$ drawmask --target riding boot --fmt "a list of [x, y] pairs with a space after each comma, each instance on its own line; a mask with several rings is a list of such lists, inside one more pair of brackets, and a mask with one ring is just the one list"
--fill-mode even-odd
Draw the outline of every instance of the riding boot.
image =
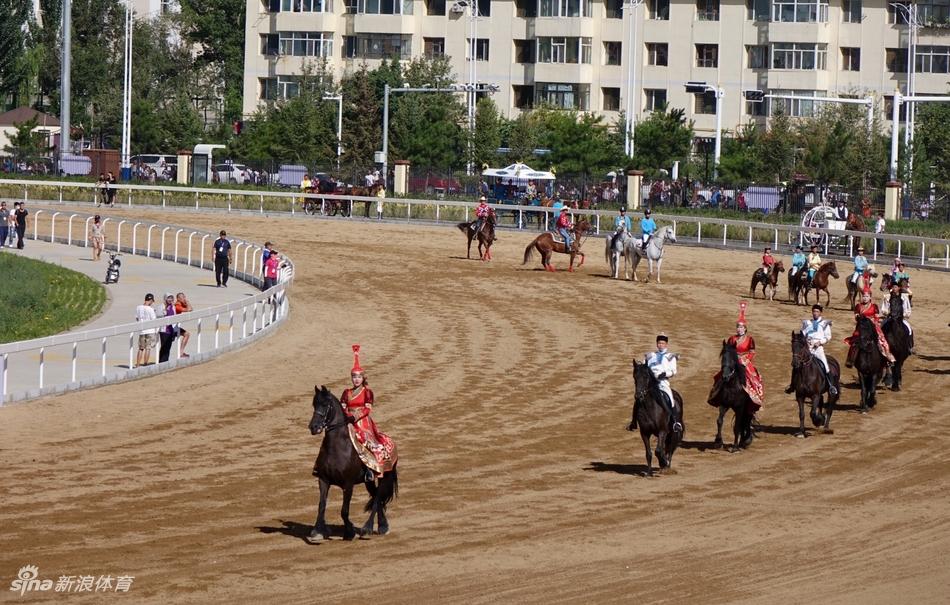
[[366, 483], [371, 483], [375, 482], [375, 473], [368, 467], [364, 467], [365, 475], [364, 479]]
[[793, 370], [792, 377], [789, 384], [784, 390], [785, 394], [790, 394], [794, 392], [795, 390], [795, 373], [793, 368]]
[[849, 348], [846, 361], [846, 368], [853, 368], [855, 359], [857, 354], [857, 349], [853, 344]]
[[828, 392], [830, 396], [834, 396], [838, 395], [838, 389], [834, 386], [834, 382], [833, 377], [829, 370], [825, 372], [825, 377], [827, 381], [828, 385]]

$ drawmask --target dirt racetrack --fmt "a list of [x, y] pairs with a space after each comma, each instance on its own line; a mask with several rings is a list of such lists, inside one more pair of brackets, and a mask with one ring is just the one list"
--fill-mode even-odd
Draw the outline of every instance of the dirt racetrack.
[[[759, 255], [671, 246], [661, 285], [607, 280], [601, 240], [587, 242], [588, 263], [576, 274], [541, 272], [537, 257], [525, 268], [520, 263], [529, 233], [500, 233], [493, 263], [464, 260], [464, 238], [455, 229], [157, 212], [147, 216], [262, 241], [271, 238], [298, 263], [291, 318], [275, 335], [245, 350], [171, 374], [0, 409], [0, 602], [35, 602], [44, 595], [20, 596], [7, 590], [21, 565], [39, 565], [40, 576], [127, 574], [136, 578], [125, 599], [136, 602], [247, 603], [944, 603], [950, 600], [950, 322], [948, 274], [913, 271], [918, 356], [907, 361], [903, 393], [882, 393], [877, 409], [865, 417], [854, 411], [859, 397], [849, 369], [833, 432], [796, 440], [797, 407], [782, 391], [789, 375], [789, 334], [807, 314], [806, 308], [756, 300], [747, 311], [767, 389], [762, 432], [749, 451], [735, 454], [710, 449], [716, 412], [705, 403], [722, 338], [729, 334]], [[317, 492], [310, 470], [321, 439], [308, 432], [313, 385], [326, 383], [338, 395], [348, 380], [351, 343], [362, 343], [367, 376], [377, 395], [376, 422], [400, 444], [400, 495], [389, 511], [393, 534], [365, 541], [306, 544], [302, 539], [315, 520]], [[638, 435], [625, 431], [632, 405], [631, 359], [649, 350], [661, 329], [682, 356], [673, 386], [685, 396], [687, 434], [670, 473], [653, 479], [639, 476], [645, 457]], [[844, 280], [833, 283], [834, 356], [842, 361], [853, 320], [843, 304]], [[340, 493], [332, 492], [327, 521], [339, 526]], [[83, 595], [45, 594], [49, 601], [84, 601]], [[353, 520], [362, 524], [363, 492]], [[85, 601], [110, 602], [104, 595], [85, 595]]]

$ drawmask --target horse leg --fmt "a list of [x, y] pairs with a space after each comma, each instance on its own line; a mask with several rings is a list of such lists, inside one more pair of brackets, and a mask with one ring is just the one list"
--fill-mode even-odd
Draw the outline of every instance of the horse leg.
[[325, 523], [325, 514], [330, 484], [322, 478], [319, 481], [319, 487], [320, 497], [317, 517], [313, 528], [308, 537], [308, 541], [312, 543], [320, 542], [329, 536], [329, 531]]
[[805, 414], [804, 397], [801, 395], [796, 395], [799, 411], [800, 429], [798, 433], [796, 433], [796, 437], [801, 438], [806, 437], [806, 432], [804, 420], [805, 418]]
[[668, 435], [668, 429], [664, 429], [659, 432], [657, 439], [657, 447], [655, 451], [658, 461], [658, 465], [661, 471], [664, 469], [669, 468], [669, 462], [666, 450], [666, 446]]
[[578, 264], [578, 268], [582, 267], [584, 265], [586, 258], [585, 254], [581, 252], [576, 253], [580, 256], [580, 263]]
[[568, 271], [570, 272], [574, 272], [574, 266], [573, 266], [576, 254], [575, 253], [572, 248], [572, 250], [570, 253], [569, 262], [569, 266]]
[[[379, 508], [377, 500], [377, 494], [379, 490], [378, 486], [374, 483], [369, 482], [365, 482], [366, 488], [370, 496], [372, 505], [370, 509], [369, 517], [360, 530], [360, 539], [369, 539], [373, 532], [373, 525]], [[380, 512], [380, 523], [382, 523], [383, 516]]]
[[896, 392], [901, 390], [902, 376], [902, 366], [905, 360], [899, 359], [892, 365], [892, 382], [891, 389]]
[[468, 241], [467, 250], [467, 254], [466, 258], [470, 260], [470, 254], [472, 242], [473, 238], [471, 232], [471, 228], [468, 229], [469, 233], [467, 233], [467, 243]]
[[638, 282], [639, 280], [637, 274], [637, 270], [640, 260], [640, 258], [636, 253], [632, 262], [632, 267], [633, 281]]
[[351, 485], [343, 489], [343, 503], [341, 509], [341, 516], [344, 523], [344, 540], [352, 540], [356, 535], [356, 530], [349, 517], [349, 512], [350, 504], [353, 493], [353, 486]]
[[662, 261], [662, 257], [657, 260], [656, 281], [657, 284], [661, 283], [660, 274], [660, 270]]
[[646, 462], [647, 468], [645, 474], [653, 477], [652, 460], [653, 455], [650, 443], [650, 435], [645, 429], [641, 427], [640, 430], [641, 437], [645, 446]]
[[731, 450], [733, 453], [739, 451], [740, 447], [740, 439], [742, 427], [744, 426], [744, 413], [741, 408], [734, 410], [734, 424], [733, 428], [734, 436], [734, 442]]
[[728, 409], [725, 405], [719, 405], [719, 414], [717, 420], [717, 432], [716, 437], [713, 445], [719, 449], [723, 448], [722, 433], [722, 428], [725, 415]]

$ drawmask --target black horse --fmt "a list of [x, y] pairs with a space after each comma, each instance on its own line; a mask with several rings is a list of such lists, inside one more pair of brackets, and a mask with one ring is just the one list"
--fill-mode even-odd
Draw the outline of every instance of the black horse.
[[902, 383], [902, 370], [905, 360], [910, 356], [910, 352], [913, 347], [913, 337], [904, 322], [904, 310], [902, 297], [898, 294], [891, 293], [889, 303], [889, 314], [882, 326], [882, 330], [888, 343], [891, 353], [895, 359], [892, 365], [888, 370], [884, 378], [885, 385], [889, 385], [893, 391], [900, 391]]
[[734, 412], [734, 440], [732, 451], [748, 447], [754, 438], [752, 423], [756, 406], [745, 389], [746, 383], [746, 368], [740, 364], [735, 345], [724, 340], [720, 355], [721, 363], [721, 370], [710, 392], [707, 403], [719, 409], [716, 438], [714, 444], [719, 448], [723, 447], [722, 433], [723, 419], [729, 409]]
[[[804, 401], [809, 398], [811, 405], [810, 416], [814, 425], [823, 427], [826, 432], [831, 432], [830, 421], [838, 395], [828, 395], [827, 402], [823, 396], [829, 391], [824, 369], [821, 362], [811, 354], [806, 338], [801, 332], [793, 331], [791, 339], [792, 359], [792, 386], [799, 407], [800, 429], [796, 436], [802, 438], [806, 436], [804, 417]], [[831, 356], [827, 356], [831, 376], [836, 389], [840, 394], [840, 368], [838, 362]]]
[[384, 474], [378, 482], [365, 481], [366, 471], [349, 437], [346, 418], [340, 401], [324, 386], [316, 387], [313, 403], [314, 411], [309, 426], [312, 435], [326, 431], [312, 474], [319, 478], [320, 500], [317, 518], [309, 537], [310, 543], [318, 543], [331, 534], [325, 523], [325, 513], [329, 489], [332, 485], [343, 489], [343, 502], [341, 513], [344, 524], [344, 539], [351, 540], [358, 534], [349, 517], [349, 508], [354, 486], [359, 483], [364, 483], [371, 497], [364, 510], [371, 514], [359, 533], [360, 537], [367, 538], [373, 533], [374, 520], [378, 514], [377, 532], [381, 535], [388, 533], [389, 527], [385, 512], [386, 507], [398, 493], [398, 480], [395, 466], [392, 471]]
[[876, 405], [876, 385], [883, 378], [886, 365], [886, 361], [880, 350], [876, 329], [873, 323], [869, 318], [862, 316], [858, 318], [857, 327], [858, 335], [852, 346], [856, 349], [854, 360], [854, 366], [857, 371], [861, 388], [861, 402], [860, 409], [863, 414]]
[[[666, 396], [659, 390], [659, 382], [647, 364], [641, 364], [633, 360], [633, 375], [635, 383], [635, 402], [633, 407], [632, 418], [628, 430], [633, 431], [638, 426], [646, 451], [647, 474], [653, 476], [652, 462], [651, 437], [657, 436], [656, 456], [661, 470], [670, 467], [673, 454], [680, 443], [686, 426], [683, 420], [683, 400], [679, 393], [673, 390], [675, 404], [672, 419], [657, 399]], [[683, 430], [679, 432], [673, 430], [673, 424], [677, 421], [683, 424]]]

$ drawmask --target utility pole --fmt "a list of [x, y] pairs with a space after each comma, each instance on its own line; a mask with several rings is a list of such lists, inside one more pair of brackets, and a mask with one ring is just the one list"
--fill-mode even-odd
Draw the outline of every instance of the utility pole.
[[63, 0], [62, 15], [62, 44], [61, 71], [61, 97], [60, 102], [61, 106], [60, 117], [61, 126], [60, 141], [60, 164], [59, 169], [62, 174], [64, 157], [69, 153], [70, 143], [70, 124], [71, 82], [70, 78], [71, 70], [71, 0]]
[[645, 0], [625, 0], [622, 9], [625, 15], [629, 15], [627, 84], [625, 98], [626, 121], [625, 119], [625, 152], [631, 159], [634, 155], [634, 131], [637, 115], [637, 109], [636, 105], [637, 91], [635, 80], [636, 74], [636, 28], [638, 24], [637, 15], [637, 9]]

